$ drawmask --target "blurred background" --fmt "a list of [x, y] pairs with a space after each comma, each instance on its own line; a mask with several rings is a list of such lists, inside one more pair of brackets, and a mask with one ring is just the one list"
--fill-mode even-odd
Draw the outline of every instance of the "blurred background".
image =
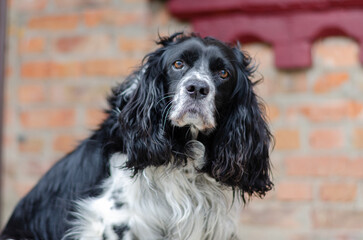
[[60, 158], [75, 147], [79, 141], [87, 137], [104, 117], [102, 110], [107, 107], [105, 98], [112, 87], [121, 82], [141, 61], [144, 55], [156, 48], [154, 42], [158, 35], [168, 35], [178, 31], [195, 31], [230, 42], [241, 41], [243, 49], [253, 57], [258, 68], [254, 78], [263, 80], [256, 90], [265, 102], [276, 144], [272, 157], [275, 188], [262, 200], [254, 199], [241, 211], [240, 230], [241, 239], [306, 240], [363, 240], [363, 1], [293, 0], [207, 0], [195, 1], [118, 0], [1, 0], [7, 3], [6, 48], [4, 63], [3, 118], [1, 209], [1, 228], [5, 223], [18, 200], [26, 194], [43, 174]]

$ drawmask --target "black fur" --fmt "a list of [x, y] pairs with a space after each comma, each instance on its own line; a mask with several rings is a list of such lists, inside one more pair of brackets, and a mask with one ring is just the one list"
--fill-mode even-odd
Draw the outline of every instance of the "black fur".
[[[19, 202], [1, 235], [0, 239], [60, 239], [69, 228], [75, 200], [101, 194], [100, 183], [109, 176], [108, 160], [112, 154], [119, 152], [126, 153], [129, 158], [125, 166], [137, 174], [148, 166], [158, 166], [170, 163], [171, 158], [177, 159], [176, 164], [185, 164], [187, 152], [186, 143], [192, 138], [188, 127], [173, 127], [167, 117], [168, 95], [172, 95], [175, 84], [168, 77], [167, 67], [171, 64], [167, 61], [181, 43], [188, 41], [197, 41], [206, 46], [213, 46], [218, 48], [227, 62], [231, 65], [231, 79], [226, 83], [217, 84], [216, 103], [216, 129], [200, 133], [197, 140], [204, 144], [206, 151], [206, 164], [200, 169], [222, 183], [233, 188], [243, 199], [254, 194], [261, 197], [271, 189], [269, 153], [272, 137], [264, 116], [264, 110], [253, 90], [254, 85], [250, 79], [253, 72], [250, 58], [236, 47], [232, 47], [212, 38], [201, 38], [194, 34], [188, 35], [178, 33], [159, 40], [160, 48], [145, 57], [143, 65], [123, 83], [114, 89], [109, 99], [110, 107], [107, 111], [108, 117], [89, 139], [85, 140], [72, 152], [59, 161], [39, 182], [30, 193]], [[139, 78], [136, 89], [130, 94], [123, 94], [135, 82], [134, 78]], [[115, 228], [121, 234], [128, 226]]]

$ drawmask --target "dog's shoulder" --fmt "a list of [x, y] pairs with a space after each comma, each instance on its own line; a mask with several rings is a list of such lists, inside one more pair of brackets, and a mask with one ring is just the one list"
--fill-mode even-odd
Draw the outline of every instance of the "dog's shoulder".
[[[19, 202], [2, 233], [5, 236], [17, 237], [17, 239], [60, 239], [68, 227], [68, 223], [71, 219], [69, 214], [72, 210], [73, 206], [73, 202], [77, 199], [92, 196], [96, 196], [101, 193], [100, 184], [109, 174], [107, 161], [103, 161], [102, 148], [100, 143], [89, 139], [84, 141], [73, 151], [59, 161], [44, 175], [33, 189]], [[36, 232], [40, 229], [47, 229], [47, 231], [41, 232]], [[63, 219], [63, 221], [58, 220]]]

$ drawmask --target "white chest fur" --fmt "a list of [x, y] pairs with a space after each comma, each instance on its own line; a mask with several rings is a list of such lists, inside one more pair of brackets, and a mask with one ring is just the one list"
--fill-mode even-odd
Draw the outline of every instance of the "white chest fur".
[[121, 168], [126, 160], [126, 155], [116, 154], [111, 159], [111, 176], [105, 182], [103, 186], [104, 192], [100, 197], [82, 200], [78, 203], [79, 207], [76, 215], [77, 219], [74, 223], [74, 228], [65, 236], [75, 239], [89, 240], [94, 239], [105, 239], [109, 240], [120, 239], [126, 239], [155, 240], [159, 239], [202, 240], [212, 240], [237, 239], [236, 235], [235, 222], [237, 214], [237, 207], [232, 204], [232, 191], [220, 185], [213, 179], [196, 171], [194, 165], [198, 162], [191, 160], [186, 167], [173, 167], [169, 166], [159, 167], [149, 167], [135, 177], [131, 177], [131, 171]]

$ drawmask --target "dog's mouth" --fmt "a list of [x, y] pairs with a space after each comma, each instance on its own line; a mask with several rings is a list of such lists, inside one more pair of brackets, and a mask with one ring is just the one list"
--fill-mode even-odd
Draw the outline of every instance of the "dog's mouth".
[[177, 107], [173, 107], [173, 108], [169, 117], [173, 125], [180, 127], [186, 126], [188, 125], [195, 126], [198, 130], [203, 131], [215, 128], [215, 124], [214, 117], [206, 111], [202, 109], [203, 108], [194, 105], [191, 106], [182, 108], [179, 112]]

